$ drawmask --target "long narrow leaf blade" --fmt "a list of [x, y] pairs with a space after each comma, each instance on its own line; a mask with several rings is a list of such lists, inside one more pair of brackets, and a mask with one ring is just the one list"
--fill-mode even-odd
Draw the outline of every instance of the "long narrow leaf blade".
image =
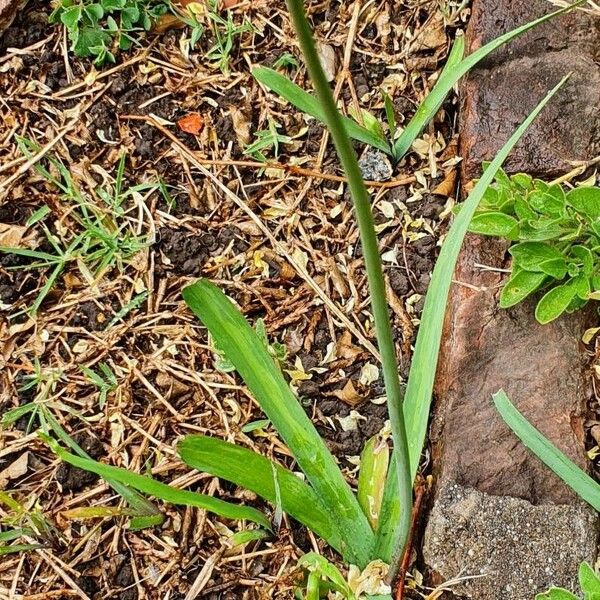
[[[459, 80], [479, 62], [492, 52], [504, 44], [521, 35], [540, 24], [559, 15], [569, 11], [586, 1], [580, 0], [573, 4], [543, 16], [498, 37], [469, 55], [464, 60], [456, 61], [460, 48], [455, 48], [462, 38], [457, 38], [447, 64], [443, 70], [438, 81], [430, 93], [421, 104], [403, 133], [393, 146], [393, 156], [399, 161], [410, 148], [413, 142], [430, 120], [434, 117], [445, 98]], [[463, 47], [461, 53], [464, 52], [464, 41], [462, 41]]]
[[137, 474], [122, 468], [110, 466], [91, 459], [84, 458], [71, 454], [65, 450], [54, 440], [46, 436], [42, 436], [59, 458], [68, 463], [83, 470], [95, 473], [107, 480], [117, 481], [151, 496], [172, 504], [197, 507], [208, 511], [225, 518], [236, 520], [248, 519], [270, 530], [270, 523], [262, 513], [254, 508], [241, 505], [237, 505], [206, 495], [190, 491], [177, 489], [157, 481], [150, 477]]
[[568, 485], [584, 500], [600, 513], [600, 485], [566, 456], [536, 429], [514, 406], [504, 391], [500, 390], [492, 396], [496, 408], [505, 422], [522, 442], [528, 448], [559, 477]]
[[[317, 98], [304, 90], [299, 86], [273, 69], [265, 67], [258, 67], [252, 70], [253, 77], [263, 85], [289, 102], [301, 111], [324, 123], [325, 118]], [[381, 137], [347, 117], [343, 117], [344, 126], [348, 135], [356, 140], [377, 148], [389, 154], [391, 149], [386, 139]]]
[[408, 151], [415, 140], [424, 128], [436, 114], [453, 86], [446, 90], [445, 77], [452, 73], [463, 58], [464, 54], [465, 42], [464, 35], [456, 38], [448, 57], [445, 65], [436, 84], [426, 98], [420, 105], [404, 130], [394, 144], [393, 149], [393, 155], [396, 160], [400, 160]]
[[373, 532], [357, 501], [330, 452], [269, 354], [264, 344], [241, 314], [223, 292], [207, 280], [201, 280], [183, 289], [182, 294], [187, 304], [206, 326], [219, 347], [233, 364], [248, 387], [291, 451], [326, 510], [336, 514], [347, 549], [344, 556], [358, 566], [365, 566], [370, 560], [374, 537]]
[[26, 552], [37, 549], [43, 547], [38, 544], [16, 544], [11, 546], [0, 546], [0, 556], [2, 556], [14, 553]]
[[[280, 500], [282, 510], [310, 529], [322, 538], [332, 547], [343, 554], [344, 548], [334, 515], [324, 509], [318, 497], [311, 487], [287, 469], [252, 451], [216, 438], [199, 435], [189, 435], [178, 444], [178, 451], [181, 459], [189, 466], [234, 483], [252, 491], [273, 504]], [[279, 496], [276, 490], [279, 485]]]
[[[433, 271], [423, 310], [405, 394], [404, 411], [409, 449], [411, 472], [414, 481], [427, 431], [431, 401], [447, 301], [458, 256], [471, 219], [484, 193], [507, 156], [543, 108], [567, 80], [568, 75], [557, 84], [537, 106], [517, 129], [489, 165], [469, 195], [455, 219], [443, 244]], [[395, 548], [395, 537], [387, 524], [396, 522], [401, 509], [398, 500], [398, 491], [395, 477], [388, 477], [384, 498], [380, 523], [377, 534], [376, 552], [384, 561]]]

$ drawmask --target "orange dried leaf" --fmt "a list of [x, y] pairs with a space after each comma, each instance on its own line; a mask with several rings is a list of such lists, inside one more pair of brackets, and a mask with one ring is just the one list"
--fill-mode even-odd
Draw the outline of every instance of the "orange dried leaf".
[[190, 134], [195, 135], [199, 134], [202, 129], [204, 125], [204, 120], [200, 114], [196, 112], [188, 114], [177, 121], [177, 124], [180, 130]]

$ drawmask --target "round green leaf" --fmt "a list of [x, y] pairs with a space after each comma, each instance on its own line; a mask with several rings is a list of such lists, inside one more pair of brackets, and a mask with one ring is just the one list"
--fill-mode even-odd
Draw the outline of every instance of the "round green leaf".
[[536, 308], [535, 315], [536, 319], [542, 324], [548, 323], [559, 317], [567, 308], [577, 293], [577, 287], [570, 282], [569, 283], [555, 287], [546, 293], [539, 302]]

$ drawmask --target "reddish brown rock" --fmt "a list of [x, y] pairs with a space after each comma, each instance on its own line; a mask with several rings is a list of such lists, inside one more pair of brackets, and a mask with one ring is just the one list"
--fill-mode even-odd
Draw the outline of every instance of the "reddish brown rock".
[[[482, 161], [491, 160], [517, 126], [555, 84], [569, 73], [573, 73], [569, 82], [553, 99], [517, 146], [505, 165], [509, 172], [527, 171], [533, 174], [552, 177], [569, 169], [569, 161], [593, 158], [599, 151], [598, 129], [600, 113], [600, 69], [595, 61], [600, 51], [600, 21], [578, 10], [547, 22], [493, 53], [474, 70], [462, 85], [460, 121], [462, 131], [460, 152], [463, 157], [463, 179], [469, 180], [479, 175]], [[524, 2], [520, 0], [503, 0], [499, 2], [482, 0], [473, 4], [473, 14], [467, 33], [468, 46], [471, 52], [501, 34], [548, 12], [550, 4], [543, 0]]]
[[525, 416], [574, 461], [585, 467], [581, 416], [584, 405], [591, 391], [584, 373], [588, 360], [580, 345], [581, 337], [589, 323], [588, 313], [582, 312], [561, 318], [547, 325], [538, 325], [533, 316], [535, 302], [526, 302], [508, 310], [498, 309], [498, 295], [506, 273], [487, 269], [480, 265], [503, 270], [509, 266], [505, 256], [506, 245], [500, 241], [473, 235], [467, 238], [457, 268], [449, 305], [436, 392], [438, 401], [432, 434], [439, 483], [454, 482], [494, 495], [506, 495], [525, 499], [536, 505], [543, 502], [568, 503], [573, 500], [573, 493], [520, 443], [500, 419], [491, 401], [491, 395], [503, 388]]
[[[575, 49], [584, 55], [596, 58], [600, 49], [597, 43], [600, 27], [600, 20], [589, 14], [581, 11], [571, 11], [557, 18], [549, 20], [503, 46], [490, 55], [480, 64], [480, 68], [487, 68], [506, 62], [514, 57], [538, 56], [566, 49]], [[471, 14], [467, 30], [467, 43], [469, 51], [473, 51], [503, 34], [551, 12], [555, 9], [548, 0], [503, 0], [499, 2], [473, 2]]]
[[463, 158], [462, 177], [466, 182], [480, 175], [482, 162], [491, 160], [518, 126], [546, 94], [566, 75], [571, 72], [571, 78], [549, 103], [515, 148], [505, 163], [505, 169], [510, 173], [526, 171], [534, 175], [556, 177], [572, 168], [570, 161], [594, 158], [598, 152], [598, 134], [600, 98], [600, 69], [592, 58], [571, 50], [564, 50], [538, 57], [523, 57], [493, 67], [489, 70], [482, 69], [473, 73], [464, 84], [461, 96], [461, 124], [462, 134], [460, 152]]

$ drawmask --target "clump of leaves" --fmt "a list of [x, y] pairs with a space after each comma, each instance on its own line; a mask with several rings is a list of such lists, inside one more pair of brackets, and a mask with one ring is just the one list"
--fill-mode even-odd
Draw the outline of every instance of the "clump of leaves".
[[50, 23], [62, 23], [67, 29], [71, 43], [71, 49], [77, 57], [94, 57], [94, 65], [101, 66], [107, 63], [114, 63], [116, 50], [128, 50], [136, 41], [135, 33], [149, 30], [157, 19], [168, 11], [170, 4], [167, 0], [59, 0], [49, 18]]
[[500, 307], [506, 308], [516, 305], [538, 290], [547, 290], [536, 306], [535, 317], [541, 323], [548, 323], [566, 312], [572, 312], [582, 307], [591, 299], [600, 299], [600, 187], [578, 187], [567, 191], [559, 184], [549, 184], [524, 174], [509, 176], [499, 170], [494, 185], [488, 188], [469, 227], [471, 232], [503, 238], [514, 242], [509, 249], [512, 260], [511, 274], [500, 295]]
[[[583, 600], [594, 600], [600, 597], [600, 577], [587, 562], [582, 562], [579, 568], [579, 581], [581, 589], [583, 593]], [[581, 597], [574, 594], [563, 588], [552, 587], [551, 589], [544, 593], [536, 595], [536, 600], [581, 600]]]

